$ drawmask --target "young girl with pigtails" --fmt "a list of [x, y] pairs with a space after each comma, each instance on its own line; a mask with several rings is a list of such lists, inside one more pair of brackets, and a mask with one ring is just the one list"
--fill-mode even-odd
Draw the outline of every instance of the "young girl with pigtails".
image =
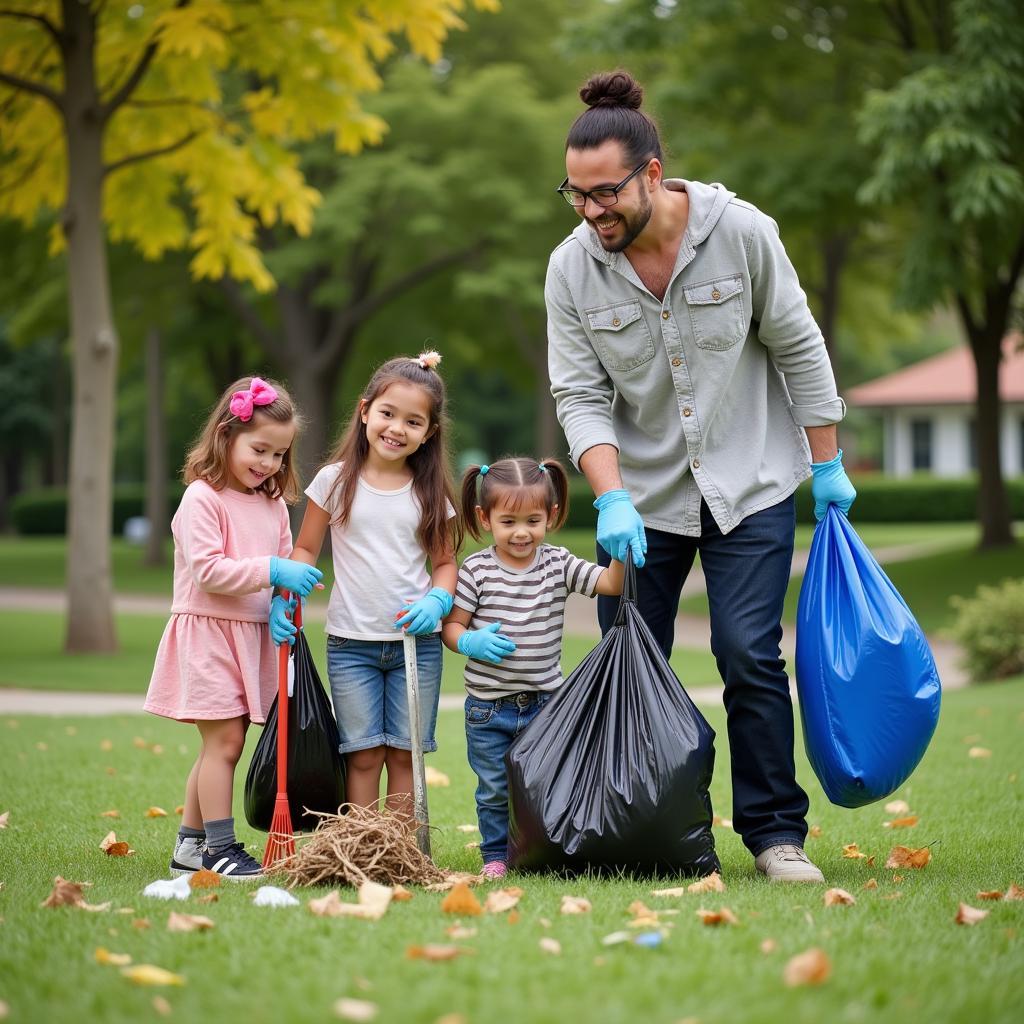
[[201, 740], [200, 752], [187, 778], [182, 822], [170, 864], [172, 874], [187, 874], [205, 868], [233, 881], [260, 877], [261, 867], [236, 840], [232, 812], [233, 777], [250, 722], [263, 723], [277, 689], [277, 660], [274, 644], [282, 638], [266, 625], [273, 585], [305, 597], [320, 583], [321, 571], [289, 558], [292, 547], [286, 503], [297, 499], [298, 487], [292, 461], [292, 447], [300, 422], [289, 395], [279, 384], [248, 376], [229, 386], [214, 408], [186, 460], [183, 477], [187, 487], [173, 520], [174, 554], [172, 614], [161, 641], [144, 707], [148, 712], [197, 725]]
[[[327, 665], [342, 754], [346, 755], [348, 801], [359, 806], [377, 807], [382, 771], [387, 770], [387, 807], [411, 817], [412, 742], [426, 752], [437, 749], [434, 735], [441, 680], [440, 620], [450, 611], [457, 573], [455, 554], [462, 540], [446, 448], [446, 390], [437, 368], [441, 357], [434, 351], [415, 357], [397, 357], [383, 364], [371, 377], [336, 448], [307, 489], [309, 500], [293, 554], [296, 559], [315, 564], [328, 528], [331, 534], [335, 578], [327, 613]], [[406, 688], [402, 630], [416, 638], [422, 736], [411, 737]], [[294, 631], [282, 601], [272, 611], [271, 624], [285, 632]]]
[[624, 564], [615, 560], [606, 568], [577, 557], [564, 548], [545, 543], [546, 531], [561, 527], [568, 513], [568, 481], [564, 467], [554, 459], [505, 458], [493, 464], [468, 467], [462, 483], [461, 511], [465, 529], [478, 541], [486, 531], [494, 544], [466, 558], [458, 575], [454, 606], [442, 629], [445, 646], [467, 656], [465, 682], [468, 693], [465, 708], [468, 759], [478, 778], [476, 798], [484, 876], [495, 880], [506, 875], [508, 855], [508, 787], [503, 757], [514, 739], [532, 720], [563, 681], [560, 662], [565, 603], [569, 593], [617, 595], [623, 591]]

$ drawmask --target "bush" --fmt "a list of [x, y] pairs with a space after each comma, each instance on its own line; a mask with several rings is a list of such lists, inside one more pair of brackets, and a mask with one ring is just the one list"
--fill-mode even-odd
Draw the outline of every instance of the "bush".
[[[63, 535], [66, 531], [67, 505], [67, 492], [65, 488], [44, 488], [36, 490], [23, 492], [12, 499], [10, 511], [11, 521], [19, 535]], [[114, 487], [112, 514], [112, 533], [121, 534], [126, 520], [131, 517], [144, 515], [145, 489], [144, 484], [119, 484]], [[174, 514], [183, 493], [184, 487], [178, 480], [168, 484], [168, 515]]]
[[980, 586], [973, 598], [953, 597], [952, 602], [959, 612], [953, 627], [953, 635], [964, 647], [968, 669], [974, 681], [998, 679], [1024, 673], [1024, 580], [1007, 580], [998, 586]]

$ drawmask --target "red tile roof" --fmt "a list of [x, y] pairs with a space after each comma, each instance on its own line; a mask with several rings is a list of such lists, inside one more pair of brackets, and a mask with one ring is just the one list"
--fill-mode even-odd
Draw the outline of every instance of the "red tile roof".
[[[961, 345], [887, 375], [849, 389], [845, 396], [852, 405], [863, 407], [882, 407], [912, 405], [970, 405], [976, 402], [976, 373], [972, 354], [967, 346]], [[1024, 402], [1024, 334], [1007, 334], [1003, 344], [1003, 359], [1000, 369], [1000, 394], [1003, 402]]]

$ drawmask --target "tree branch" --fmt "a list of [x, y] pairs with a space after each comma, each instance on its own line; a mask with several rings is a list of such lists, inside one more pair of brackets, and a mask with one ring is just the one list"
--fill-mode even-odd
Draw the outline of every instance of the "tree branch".
[[4, 71], [0, 70], [0, 84], [5, 84], [13, 88], [42, 97], [51, 103], [59, 111], [63, 115], [63, 101], [60, 95], [44, 84], [22, 78]]
[[218, 281], [229, 303], [241, 320], [244, 325], [253, 335], [268, 356], [278, 355], [279, 340], [266, 324], [246, 297], [237, 281], [229, 277], [223, 277]]
[[190, 142], [200, 134], [200, 130], [192, 130], [180, 139], [167, 145], [129, 155], [104, 166], [103, 171], [104, 176], [108, 176], [118, 170], [128, 165], [171, 153], [182, 148]]
[[59, 48], [63, 53], [68, 36], [44, 15], [9, 9], [0, 9], [0, 17], [4, 17], [35, 22], [43, 27], [56, 43]]

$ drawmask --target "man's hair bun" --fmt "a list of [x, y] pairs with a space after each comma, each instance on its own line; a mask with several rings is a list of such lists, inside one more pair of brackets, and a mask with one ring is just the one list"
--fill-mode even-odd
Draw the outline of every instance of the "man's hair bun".
[[591, 108], [604, 107], [624, 107], [632, 109], [640, 109], [643, 97], [643, 89], [628, 72], [620, 71], [598, 73], [589, 79], [580, 90], [580, 99]]

